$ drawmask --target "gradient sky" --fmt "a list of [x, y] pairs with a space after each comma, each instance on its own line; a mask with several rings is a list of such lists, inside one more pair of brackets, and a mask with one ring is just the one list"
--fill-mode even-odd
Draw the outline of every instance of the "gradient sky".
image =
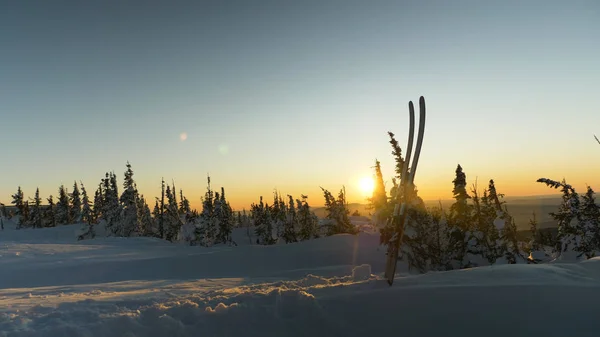
[[471, 184], [477, 176], [481, 185], [493, 177], [500, 191], [510, 196], [554, 193], [534, 180], [542, 176], [568, 180], [580, 189], [589, 184], [600, 190], [600, 147], [592, 137], [600, 132], [600, 3], [596, 1], [284, 1], [21, 1], [0, 3], [0, 169], [0, 201], [7, 203], [19, 184], [30, 197], [38, 185], [43, 196], [56, 195], [59, 184], [82, 180], [92, 194], [106, 171], [116, 171], [121, 184], [126, 161], [132, 163], [139, 189], [151, 200], [160, 193], [161, 176], [177, 185], [197, 207], [209, 172], [215, 187], [224, 186], [232, 206], [240, 210], [263, 195], [269, 200], [275, 188], [286, 194], [308, 194], [311, 205], [324, 204], [319, 185], [336, 192], [345, 184], [350, 202], [365, 201], [357, 183], [361, 177], [371, 175], [375, 157], [381, 161], [386, 178], [393, 175], [393, 161], [386, 131], [395, 132], [403, 148], [407, 138], [408, 102], [425, 95], [428, 109], [427, 127], [416, 183], [424, 199], [450, 198], [456, 164], [461, 163]]

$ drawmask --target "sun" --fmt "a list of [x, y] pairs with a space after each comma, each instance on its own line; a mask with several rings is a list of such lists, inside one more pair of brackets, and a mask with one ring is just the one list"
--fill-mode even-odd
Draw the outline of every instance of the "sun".
[[362, 192], [366, 194], [372, 194], [374, 187], [375, 184], [373, 178], [367, 176], [362, 178], [359, 182], [359, 186]]

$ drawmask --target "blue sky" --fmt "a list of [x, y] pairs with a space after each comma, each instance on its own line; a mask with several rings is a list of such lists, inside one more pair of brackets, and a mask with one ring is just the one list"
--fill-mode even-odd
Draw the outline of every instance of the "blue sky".
[[600, 4], [595, 1], [299, 1], [20, 1], [0, 4], [0, 95], [2, 159], [0, 201], [7, 203], [19, 184], [30, 197], [39, 185], [42, 195], [56, 194], [59, 185], [81, 180], [93, 191], [106, 170], [122, 174], [129, 159], [142, 194], [158, 196], [161, 176], [174, 181], [196, 205], [204, 191], [206, 173], [210, 173], [215, 186], [224, 186], [234, 207], [240, 208], [277, 188], [283, 193], [308, 194], [313, 204], [323, 204], [319, 186], [335, 191], [346, 184], [351, 201], [362, 201], [365, 196], [356, 188], [359, 178], [370, 175], [375, 157], [382, 162], [385, 176], [392, 176], [393, 164], [386, 132], [391, 129], [405, 144], [408, 101], [425, 96], [429, 107], [426, 136], [416, 183], [425, 198], [449, 198], [455, 165], [461, 163], [470, 182], [495, 178], [500, 189], [508, 195], [551, 193], [534, 181], [539, 177], [566, 178], [578, 186], [595, 185], [600, 167], [600, 148], [591, 135], [600, 132], [600, 105], [597, 92], [600, 85]]

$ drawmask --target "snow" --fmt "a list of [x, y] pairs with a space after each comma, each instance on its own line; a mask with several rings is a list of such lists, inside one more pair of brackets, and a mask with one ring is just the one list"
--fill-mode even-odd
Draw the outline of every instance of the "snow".
[[287, 245], [263, 246], [251, 245], [244, 228], [236, 230], [233, 235], [239, 246], [191, 247], [148, 238], [109, 238], [75, 241], [80, 225], [53, 228], [0, 231], [0, 336], [352, 336], [391, 335], [414, 336], [473, 336], [474, 331], [486, 336], [569, 336], [576, 329], [576, 336], [596, 336], [599, 325], [596, 318], [600, 296], [600, 258], [574, 263], [557, 263], [534, 265], [501, 265], [419, 275], [408, 275], [406, 266], [400, 263], [396, 280], [391, 288], [382, 277], [385, 260], [385, 249], [379, 246], [379, 236], [373, 232], [362, 232], [356, 236], [341, 235]]

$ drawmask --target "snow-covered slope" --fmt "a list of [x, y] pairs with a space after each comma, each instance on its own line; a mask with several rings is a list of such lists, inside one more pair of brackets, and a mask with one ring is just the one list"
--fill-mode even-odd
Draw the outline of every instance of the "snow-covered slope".
[[[408, 275], [404, 266], [400, 266], [401, 274], [391, 288], [381, 278], [386, 251], [378, 246], [378, 234], [342, 235], [288, 245], [264, 246], [249, 245], [249, 240], [237, 247], [188, 247], [146, 238], [123, 239], [111, 238], [77, 242], [74, 238], [79, 226], [65, 226], [60, 228], [0, 232], [0, 336], [369, 336], [373, 335], [428, 336], [597, 336], [600, 325], [595, 319], [600, 301], [600, 259], [574, 264], [524, 265], [507, 265], [422, 275]], [[234, 234], [242, 240], [246, 230], [240, 229]]]

